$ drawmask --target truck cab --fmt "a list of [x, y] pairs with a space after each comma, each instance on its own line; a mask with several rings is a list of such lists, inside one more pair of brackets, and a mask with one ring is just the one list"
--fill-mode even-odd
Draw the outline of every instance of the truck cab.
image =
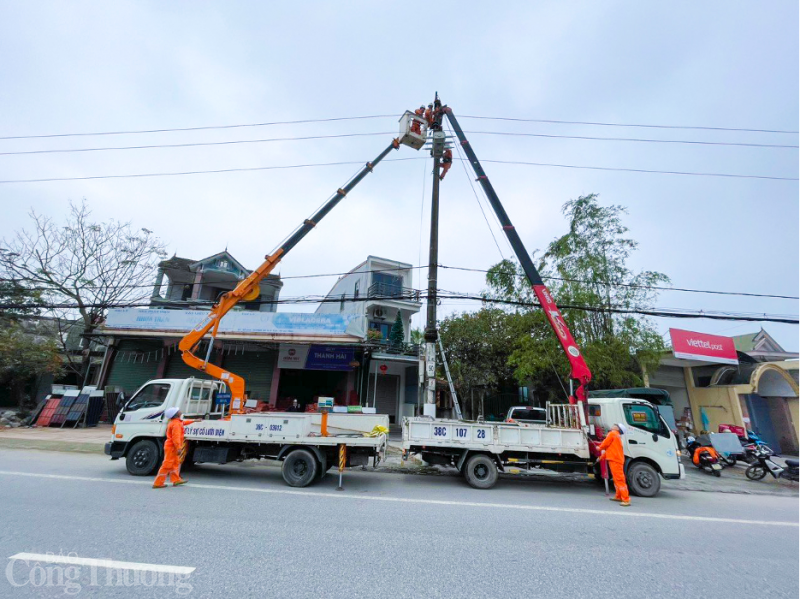
[[626, 458], [625, 468], [629, 486], [637, 496], [654, 496], [660, 488], [660, 478], [669, 479], [679, 479], [685, 476], [683, 465], [681, 464], [677, 438], [660, 413], [656, 405], [644, 400], [616, 393], [612, 396], [604, 396], [601, 392], [596, 396], [590, 393], [588, 405], [590, 429], [593, 429], [595, 438], [602, 439], [614, 424], [621, 423], [626, 427], [626, 433], [621, 437]]
[[149, 381], [139, 388], [125, 404], [117, 416], [112, 431], [112, 441], [106, 444], [106, 453], [113, 459], [125, 458], [140, 470], [151, 469], [153, 464], [159, 461], [161, 445], [166, 434], [167, 422], [164, 415], [167, 408], [178, 407], [186, 418], [220, 419], [225, 413], [225, 405], [217, 402], [217, 396], [227, 390], [223, 382], [197, 379], [192, 377], [187, 379], [158, 379]]

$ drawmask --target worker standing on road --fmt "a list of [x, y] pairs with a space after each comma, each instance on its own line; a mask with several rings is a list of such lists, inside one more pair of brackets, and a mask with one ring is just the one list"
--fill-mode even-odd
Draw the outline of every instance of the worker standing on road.
[[440, 181], [443, 180], [445, 176], [451, 167], [452, 166], [453, 156], [451, 149], [446, 149], [443, 154], [441, 166], [442, 170], [440, 176]]
[[600, 460], [606, 459], [611, 472], [616, 492], [615, 497], [611, 500], [620, 502], [622, 506], [630, 506], [629, 492], [627, 487], [624, 470], [624, 452], [622, 442], [621, 435], [625, 434], [625, 426], [620, 423], [613, 425], [612, 429], [600, 445], [599, 450], [601, 451]]
[[169, 421], [166, 433], [166, 439], [164, 445], [164, 459], [153, 485], [153, 488], [166, 488], [166, 479], [169, 478], [174, 487], [185, 483], [186, 481], [180, 477], [180, 473], [181, 459], [179, 453], [183, 448], [184, 444], [184, 424], [181, 420], [181, 415], [180, 410], [176, 407], [172, 407], [165, 410], [165, 415]]

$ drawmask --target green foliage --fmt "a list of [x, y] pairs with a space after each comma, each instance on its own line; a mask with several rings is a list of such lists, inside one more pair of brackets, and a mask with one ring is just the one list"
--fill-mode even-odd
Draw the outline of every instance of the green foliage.
[[0, 305], [4, 306], [0, 310], [0, 327], [13, 321], [17, 321], [20, 317], [34, 315], [39, 311], [35, 308], [31, 308], [31, 304], [35, 304], [41, 300], [41, 292], [27, 288], [15, 281], [0, 281]]
[[413, 328], [410, 332], [410, 337], [411, 343], [420, 344], [424, 343], [424, 333], [421, 329], [417, 328]]
[[[539, 260], [537, 268], [545, 279], [593, 374], [592, 388], [610, 388], [642, 385], [642, 370], [654, 371], [665, 344], [650, 320], [643, 315], [609, 312], [608, 307], [628, 310], [652, 308], [657, 293], [648, 287], [671, 283], [666, 274], [650, 271], [633, 272], [627, 262], [639, 244], [627, 236], [628, 230], [621, 221], [625, 211], [621, 206], [601, 206], [593, 194], [567, 202], [562, 209], [569, 220], [569, 232], [553, 241]], [[518, 306], [512, 313], [535, 315], [530, 329], [514, 340], [508, 363], [514, 367], [514, 376], [520, 381], [531, 381], [534, 386], [554, 396], [564, 396], [558, 379], [568, 380], [569, 364], [542, 312], [537, 308]], [[535, 302], [534, 292], [517, 262], [506, 260], [493, 266], [487, 275], [488, 290], [484, 297], [524, 303]], [[590, 309], [576, 309], [568, 306], [582, 306]]]
[[47, 374], [56, 376], [60, 373], [62, 362], [57, 344], [54, 339], [41, 337], [25, 329], [21, 323], [13, 322], [0, 327], [0, 381], [10, 387], [13, 397], [20, 407], [23, 407], [22, 389], [30, 379]]
[[463, 314], [446, 318], [440, 323], [439, 331], [447, 354], [451, 373], [455, 386], [460, 393], [467, 395], [473, 390], [479, 388], [490, 391], [498, 391], [503, 383], [514, 379], [514, 369], [509, 362], [509, 357], [515, 341], [523, 335], [536, 314], [510, 313], [501, 309], [484, 307], [477, 312]]
[[398, 347], [403, 345], [405, 341], [405, 333], [400, 311], [398, 310], [395, 321], [390, 331], [388, 338], [391, 345]]

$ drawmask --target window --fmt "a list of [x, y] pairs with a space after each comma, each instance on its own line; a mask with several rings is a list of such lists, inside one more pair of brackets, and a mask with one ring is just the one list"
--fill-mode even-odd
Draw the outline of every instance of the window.
[[511, 412], [510, 418], [514, 420], [546, 423], [546, 410], [542, 408], [528, 408], [524, 409], [516, 408]]
[[668, 438], [669, 432], [666, 425], [653, 408], [647, 405], [639, 404], [632, 404], [628, 403], [623, 405], [626, 421], [631, 426]]
[[388, 339], [392, 324], [381, 322], [369, 321], [369, 328], [380, 332], [383, 339]]
[[355, 283], [354, 292], [354, 299], [358, 299], [359, 295], [359, 283], [361, 283], [357, 280]]
[[124, 412], [133, 411], [145, 408], [157, 407], [163, 404], [168, 394], [171, 385], [164, 383], [154, 383], [144, 387], [134, 395], [125, 407]]
[[340, 304], [340, 312], [342, 312], [344, 311], [346, 295], [344, 294], [341, 295]]
[[372, 296], [385, 297], [402, 297], [403, 291], [403, 278], [399, 276], [382, 273], [373, 273], [373, 285], [370, 290]]
[[219, 268], [224, 269], [228, 269], [229, 267], [229, 263], [228, 261], [223, 259], [224, 260], [220, 260], [218, 264]]

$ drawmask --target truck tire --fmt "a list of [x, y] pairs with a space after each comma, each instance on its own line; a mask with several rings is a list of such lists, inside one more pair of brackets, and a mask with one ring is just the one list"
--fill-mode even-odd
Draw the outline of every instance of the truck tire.
[[486, 455], [482, 454], [477, 454], [469, 458], [464, 467], [464, 475], [469, 485], [478, 489], [490, 489], [496, 484], [498, 477], [498, 472], [496, 464], [493, 459]]
[[631, 492], [635, 495], [641, 497], [654, 497], [660, 490], [661, 481], [658, 472], [650, 465], [644, 462], [636, 462], [629, 467], [626, 477], [628, 485]]
[[136, 476], [149, 476], [158, 468], [160, 459], [160, 452], [158, 446], [154, 441], [145, 439], [135, 443], [127, 453], [126, 460], [126, 467], [129, 474]]
[[303, 449], [297, 449], [289, 453], [283, 461], [282, 470], [282, 474], [285, 481], [289, 486], [296, 487], [305, 487], [312, 483], [316, 477], [319, 466], [316, 458], [310, 451]]

